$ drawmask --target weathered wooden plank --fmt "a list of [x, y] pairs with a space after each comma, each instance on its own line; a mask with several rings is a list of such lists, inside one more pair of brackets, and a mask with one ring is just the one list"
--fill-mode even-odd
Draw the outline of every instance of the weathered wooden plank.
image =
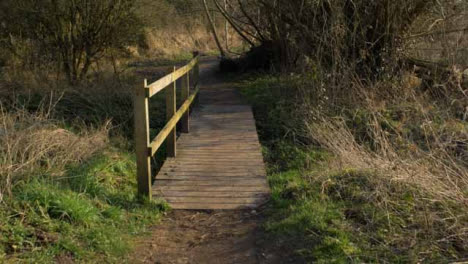
[[262, 179], [251, 179], [245, 180], [241, 179], [235, 180], [221, 180], [213, 181], [191, 180], [176, 180], [160, 179], [162, 180], [157, 179], [155, 182], [155, 185], [164, 186], [247, 186], [255, 187], [258, 186], [268, 186], [266, 180]]
[[210, 202], [208, 203], [171, 203], [171, 207], [174, 209], [196, 210], [238, 210], [253, 209], [258, 207], [260, 205], [255, 203], [251, 204], [229, 204], [225, 203], [221, 204]]
[[180, 160], [189, 160], [191, 156], [195, 158], [191, 159], [195, 161], [198, 160], [211, 160], [215, 161], [218, 160], [249, 161], [247, 160], [263, 161], [263, 157], [259, 154], [255, 154], [247, 155], [241, 154], [234, 152], [214, 152], [211, 154], [209, 154], [205, 152], [186, 152], [182, 149], [178, 154], [178, 159], [180, 156]]
[[226, 166], [220, 165], [214, 166], [210, 164], [205, 164], [198, 166], [195, 164], [182, 164], [180, 165], [175, 165], [170, 167], [166, 166], [160, 169], [159, 173], [162, 174], [170, 173], [171, 174], [177, 173], [184, 174], [190, 173], [199, 174], [203, 173], [208, 174], [216, 174], [220, 175], [229, 174], [236, 174], [241, 173], [266, 175], [265, 168], [259, 165], [251, 165], [248, 167], [242, 169], [241, 164], [236, 164], [236, 167], [231, 167], [228, 163]]
[[242, 167], [240, 166], [236, 167], [226, 166], [221, 166], [201, 165], [199, 166], [192, 166], [190, 167], [186, 166], [182, 166], [182, 168], [172, 167], [165, 167], [160, 170], [160, 173], [195, 173], [216, 174], [235, 174], [239, 173], [256, 174], [265, 174], [264, 168], [259, 166]]
[[[166, 122], [169, 122], [174, 116], [176, 112], [176, 93], [177, 83], [175, 80], [172, 85], [168, 88], [166, 90]], [[167, 157], [175, 157], [176, 155], [176, 143], [177, 137], [176, 130], [176, 126], [173, 126], [173, 127], [169, 132], [166, 138], [166, 153]], [[174, 66], [174, 71], [175, 73], [176, 69]]]
[[193, 151], [185, 149], [181, 149], [177, 157], [178, 160], [183, 160], [183, 159], [192, 157], [195, 160], [199, 158], [200, 159], [214, 158], [221, 159], [237, 159], [246, 160], [254, 158], [257, 158], [257, 160], [263, 160], [263, 157], [259, 149], [258, 153], [234, 151], [235, 152], [229, 151]]
[[[179, 145], [185, 145], [189, 146], [193, 145], [195, 146], [198, 144], [202, 144], [200, 145], [207, 144], [239, 144], [239, 136], [238, 136], [231, 138], [225, 138], [217, 137], [214, 139], [204, 138], [198, 137], [188, 138], [182, 138], [184, 137], [179, 138]], [[260, 146], [258, 143], [258, 139], [253, 137], [248, 137], [245, 135], [243, 135], [243, 139], [242, 143], [248, 143], [253, 145]], [[197, 142], [193, 142], [192, 140], [197, 140]], [[212, 136], [211, 134], [210, 137]]]
[[208, 180], [220, 180], [224, 178], [233, 180], [234, 179], [246, 179], [253, 178], [260, 179], [265, 178], [265, 172], [259, 170], [257, 171], [248, 172], [242, 171], [211, 172], [209, 171], [194, 171], [192, 172], [188, 171], [184, 171], [162, 172], [158, 173], [157, 179], [178, 179], [176, 178], [190, 179], [191, 176], [194, 179], [201, 179], [208, 178]]
[[[241, 142], [249, 143], [257, 145], [258, 143], [258, 138], [253, 137], [243, 133], [244, 134], [233, 137], [223, 137], [209, 134], [205, 136], [207, 137], [205, 138], [201, 137], [200, 135], [196, 137], [188, 137], [188, 139], [183, 138], [179, 139], [181, 140], [180, 144], [195, 144], [210, 143], [231, 144], [239, 144], [239, 137], [243, 137]], [[211, 138], [212, 136], [216, 136], [215, 138]], [[197, 141], [195, 142], [192, 141], [196, 139]]]
[[209, 191], [211, 192], [203, 191], [198, 191], [190, 190], [178, 191], [156, 190], [158, 191], [153, 191], [153, 195], [167, 197], [187, 197], [210, 198], [265, 198], [268, 194], [267, 192], [263, 192], [255, 191], [251, 192], [243, 191], [230, 192], [226, 191]]
[[185, 102], [179, 109], [169, 122], [168, 122], [151, 143], [150, 145], [151, 153], [151, 157], [156, 152], [169, 134], [175, 126], [185, 112], [189, 108], [198, 92], [198, 90], [196, 90]]
[[222, 160], [220, 159], [208, 161], [204, 160], [193, 160], [185, 159], [187, 160], [182, 160], [179, 162], [172, 162], [166, 166], [165, 167], [171, 168], [183, 166], [209, 165], [212, 165], [216, 167], [227, 166], [225, 167], [234, 166], [240, 166], [243, 164], [246, 166], [251, 167], [264, 168], [261, 164], [262, 160], [257, 160], [259, 161], [254, 162], [251, 160], [242, 159], [232, 160]]
[[173, 81], [173, 77], [172, 73], [161, 78], [155, 82], [147, 86], [146, 86], [149, 90], [149, 97], [151, 97], [155, 95], [157, 93], [169, 86]]
[[[135, 92], [134, 101], [134, 111], [135, 143], [137, 166], [137, 172], [138, 194], [150, 197], [151, 181], [151, 162], [149, 154], [148, 156], [149, 136], [149, 104], [145, 89], [141, 87], [137, 87]], [[146, 87], [146, 78], [144, 84]]]
[[225, 181], [236, 182], [240, 180], [243, 180], [247, 182], [251, 180], [254, 184], [255, 183], [259, 180], [265, 179], [264, 178], [264, 176], [260, 175], [223, 175], [218, 176], [198, 174], [199, 175], [187, 174], [181, 174], [173, 175], [169, 174], [166, 174], [162, 175], [158, 175], [158, 180], [181, 180], [204, 181]]
[[241, 141], [242, 144], [237, 143], [233, 142], [224, 142], [226, 143], [218, 142], [211, 142], [207, 141], [201, 142], [193, 142], [191, 143], [183, 142], [178, 145], [186, 147], [188, 150], [209, 149], [214, 149], [223, 150], [227, 148], [230, 149], [236, 149], [255, 150], [259, 150], [260, 146], [254, 143], [255, 141], [245, 140], [247, 141]]
[[189, 175], [198, 176], [196, 175], [207, 176], [242, 176], [247, 175], [256, 176], [260, 176], [265, 177], [265, 172], [263, 168], [255, 167], [257, 168], [245, 169], [235, 169], [225, 170], [218, 168], [180, 168], [182, 169], [171, 168], [167, 169], [165, 168], [160, 171], [159, 174], [166, 175]]
[[168, 172], [158, 173], [157, 179], [170, 179], [193, 180], [219, 181], [222, 180], [226, 181], [230, 180], [231, 181], [257, 179], [265, 179], [265, 174], [261, 172], [256, 173], [246, 172], [227, 172], [223, 173], [209, 172], [202, 172]]
[[233, 159], [235, 160], [227, 159], [223, 160], [221, 159], [213, 160], [209, 161], [201, 159], [187, 159], [183, 160], [177, 161], [172, 161], [167, 164], [166, 166], [171, 168], [174, 167], [178, 167], [182, 165], [189, 166], [189, 167], [193, 165], [202, 165], [225, 166], [227, 167], [232, 166], [245, 166], [249, 167], [256, 166], [258, 167], [263, 166], [262, 162], [264, 162], [260, 159], [256, 160], [246, 159]]
[[269, 188], [267, 185], [255, 186], [197, 186], [175, 185], [170, 185], [164, 186], [156, 185], [152, 188], [153, 193], [163, 191], [165, 192], [170, 191], [187, 191], [210, 192], [250, 192], [269, 193]]
[[265, 172], [264, 168], [256, 166], [258, 167], [244, 168], [239, 168], [227, 169], [223, 170], [222, 168], [218, 167], [203, 167], [181, 168], [162, 168], [159, 172], [159, 174], [185, 175], [190, 174], [195, 176], [196, 175], [236, 175], [260, 175], [265, 176]]
[[206, 203], [229, 204], [262, 204], [269, 198], [265, 195], [261, 197], [245, 197], [247, 198], [239, 197], [240, 198], [232, 197], [227, 197], [229, 198], [223, 197], [168, 197], [164, 196], [167, 202], [172, 203], [190, 203], [194, 204], [199, 203]]
[[[246, 133], [239, 133], [239, 135], [234, 135], [231, 137], [224, 137], [214, 134], [204, 133], [206, 134], [200, 133], [202, 134], [189, 133], [190, 136], [184, 135], [180, 139], [180, 144], [186, 144], [188, 143], [192, 144], [213, 143], [236, 144], [236, 139], [238, 144], [244, 142], [256, 145], [258, 144], [258, 139]], [[196, 127], [192, 126], [193, 129], [196, 129]], [[240, 137], [243, 139], [239, 142]], [[195, 143], [194, 140], [198, 140]]]
[[[223, 150], [227, 148], [233, 149], [260, 150], [260, 146], [253, 142], [256, 142], [254, 141], [246, 140], [245, 142], [243, 141], [237, 143], [231, 142], [222, 143], [220, 142], [213, 142], [205, 141], [189, 143], [185, 142], [180, 142], [182, 143], [178, 144], [185, 147], [187, 151], [194, 150], [200, 150], [204, 148], [207, 149], [217, 149], [222, 151]], [[238, 144], [241, 143], [241, 145]], [[254, 153], [256, 152], [251, 152]]]
[[236, 158], [229, 159], [227, 158], [210, 159], [210, 160], [203, 159], [200, 157], [196, 159], [191, 159], [187, 157], [187, 158], [182, 159], [177, 161], [173, 161], [169, 162], [166, 166], [188, 166], [200, 164], [207, 164], [207, 165], [211, 164], [219, 166], [243, 165], [248, 166], [261, 166], [263, 161], [261, 158], [254, 159]]
[[240, 149], [210, 149], [195, 148], [191, 149], [181, 149], [181, 153], [188, 154], [204, 154], [215, 155], [224, 154], [227, 156], [232, 155], [230, 154], [237, 155], [241, 155], [245, 157], [254, 156], [258, 156], [260, 152], [260, 148], [256, 149], [248, 149], [244, 150]]
[[187, 151], [204, 150], [212, 150], [225, 151], [232, 150], [247, 151], [251, 152], [260, 150], [260, 146], [253, 145], [249, 145], [248, 146], [249, 142], [245, 142], [245, 145], [233, 144], [226, 143], [226, 144], [219, 143], [217, 144], [210, 143], [206, 144], [201, 143], [193, 144], [187, 145], [189, 144], [179, 144], [179, 146], [184, 147]]
[[193, 158], [188, 157], [184, 158], [179, 158], [170, 160], [166, 160], [166, 166], [176, 166], [185, 165], [189, 166], [193, 164], [210, 164], [224, 166], [238, 165], [241, 166], [263, 166], [263, 158], [259, 157], [256, 159], [248, 159], [240, 157], [233, 156], [231, 157], [218, 157], [218, 159], [208, 160], [201, 157]]
[[[181, 100], [184, 101], [188, 99], [190, 91], [190, 76], [189, 72], [184, 75], [184, 76], [182, 80], [181, 95]], [[190, 109], [188, 109], [183, 115], [180, 122], [181, 122], [181, 132], [184, 133], [189, 133], [189, 129], [190, 123], [189, 125], [190, 119]]]
[[[258, 140], [258, 138], [254, 131], [241, 131], [234, 133], [232, 133], [228, 135], [213, 131], [209, 132], [204, 132], [197, 129], [192, 133], [185, 135], [184, 134], [182, 138], [181, 136], [181, 140], [187, 138], [187, 140], [191, 140], [196, 139], [210, 141], [221, 141], [230, 139], [232, 140], [239, 139], [240, 135], [243, 139], [247, 139]], [[191, 125], [195, 128], [198, 128], [193, 124]], [[215, 138], [211, 137], [213, 136], [217, 136]]]
[[226, 164], [237, 164], [239, 163], [247, 165], [255, 165], [263, 163], [263, 157], [249, 157], [233, 156], [229, 157], [209, 156], [200, 156], [196, 158], [191, 159], [187, 154], [186, 156], [182, 157], [177, 161], [173, 161], [169, 162], [167, 166], [172, 165], [176, 165], [189, 164], [187, 165], [194, 164], [221, 164], [219, 165]]
[[145, 88], [149, 89], [149, 97], [153, 96], [160, 91], [164, 89], [174, 82], [189, 71], [196, 66], [199, 60], [198, 56], [193, 59], [186, 65], [185, 66], [180, 68], [176, 71], [165, 76], [150, 84], [149, 85], [145, 84]]

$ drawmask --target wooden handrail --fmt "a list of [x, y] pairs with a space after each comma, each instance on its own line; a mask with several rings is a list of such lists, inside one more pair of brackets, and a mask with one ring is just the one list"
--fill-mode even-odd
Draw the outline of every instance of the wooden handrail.
[[180, 78], [191, 70], [198, 64], [199, 56], [196, 56], [195, 58], [191, 60], [188, 64], [180, 68], [174, 72], [167, 75], [163, 77], [149, 85], [145, 85], [145, 88], [149, 89], [148, 97], [152, 97], [153, 96]]
[[[137, 162], [137, 170], [138, 192], [140, 195], [151, 199], [151, 158], [157, 151], [165, 140], [167, 144], [167, 156], [176, 157], [176, 125], [180, 120], [183, 133], [189, 133], [189, 109], [197, 95], [199, 90], [198, 86], [199, 72], [199, 56], [197, 55], [186, 65], [176, 70], [175, 67], [173, 72], [148, 85], [146, 78], [144, 81], [144, 87], [136, 89], [134, 100], [135, 130], [135, 146]], [[150, 144], [149, 133], [149, 99], [163, 89], [166, 93], [166, 111], [167, 123]], [[182, 99], [184, 101], [180, 108], [176, 111], [176, 88], [177, 80], [182, 78]], [[195, 90], [190, 96], [190, 73], [193, 73], [193, 86]]]
[[178, 110], [174, 116], [170, 119], [164, 127], [150, 144], [148, 151], [149, 155], [153, 156], [162, 144], [167, 137], [171, 131], [177, 124], [182, 117], [189, 108], [198, 93], [199, 89], [198, 87], [195, 92], [190, 96]]

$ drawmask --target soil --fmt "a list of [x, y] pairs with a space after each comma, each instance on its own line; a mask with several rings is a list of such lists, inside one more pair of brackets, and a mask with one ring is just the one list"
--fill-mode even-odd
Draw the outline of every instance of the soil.
[[199, 211], [173, 210], [158, 225], [153, 228], [151, 236], [139, 241], [134, 254], [131, 259], [131, 263], [150, 263], [173, 264], [198, 263], [223, 263], [228, 264], [241, 263], [245, 264], [262, 263], [283, 263], [278, 256], [274, 255], [265, 248], [263, 239], [264, 235], [261, 230], [262, 216], [256, 210], [242, 211]]

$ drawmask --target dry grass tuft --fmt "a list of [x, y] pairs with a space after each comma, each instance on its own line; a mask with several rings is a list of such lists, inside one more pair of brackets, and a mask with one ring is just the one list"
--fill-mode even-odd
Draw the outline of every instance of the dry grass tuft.
[[376, 134], [382, 137], [381, 142], [383, 146], [381, 151], [377, 152], [371, 151], [356, 142], [355, 137], [343, 121], [322, 117], [319, 122], [309, 123], [307, 125], [310, 131], [310, 136], [324, 147], [336, 155], [340, 160], [339, 166], [343, 168], [350, 167], [354, 168], [378, 170], [394, 181], [405, 182], [409, 184], [416, 185], [430, 194], [443, 200], [450, 200], [468, 206], [468, 198], [465, 191], [468, 187], [468, 170], [461, 165], [448, 153], [442, 148], [428, 152], [424, 152], [419, 149], [414, 149], [413, 155], [402, 155], [398, 153], [383, 131], [377, 128]]
[[[395, 186], [402, 186], [403, 190], [410, 190], [412, 197], [416, 197], [415, 207], [420, 209], [407, 209], [412, 211], [413, 226], [418, 226], [423, 235], [436, 246], [443, 249], [444, 245], [456, 246], [460, 252], [467, 252], [468, 230], [468, 182], [468, 167], [466, 161], [466, 149], [467, 135], [466, 126], [461, 128], [463, 132], [457, 134], [452, 131], [446, 134], [445, 127], [450, 121], [445, 122], [441, 129], [437, 129], [430, 117], [419, 121], [425, 134], [423, 138], [430, 139], [423, 148], [415, 144], [413, 140], [397, 130], [390, 132], [382, 127], [383, 119], [380, 112], [374, 109], [370, 111], [370, 117], [365, 125], [368, 132], [371, 136], [372, 148], [368, 144], [356, 141], [358, 137], [354, 128], [349, 126], [343, 117], [331, 118], [313, 111], [307, 120], [306, 126], [309, 137], [334, 154], [335, 158], [323, 174], [325, 178], [337, 172], [350, 169], [361, 171], [370, 171], [372, 176], [370, 180], [375, 186], [374, 193], [367, 198], [368, 202], [386, 211], [388, 215], [395, 215], [410, 204], [405, 198], [406, 194], [400, 190], [395, 190]], [[453, 153], [453, 142], [465, 142], [459, 146], [464, 155]], [[396, 239], [395, 244], [404, 245], [408, 237], [404, 236]], [[327, 179], [314, 180], [326, 185]], [[417, 104], [422, 102], [412, 102]]]
[[60, 127], [65, 127], [58, 121], [50, 118], [51, 108], [46, 109], [44, 108], [32, 113], [23, 108], [16, 109], [13, 111], [8, 111], [3, 107], [0, 108], [0, 120], [0, 202], [5, 195], [11, 194], [11, 189], [17, 181], [28, 180], [39, 174], [55, 177], [62, 176], [67, 165], [82, 161], [88, 158], [107, 144], [109, 122], [97, 129], [82, 129], [80, 133], [74, 133]]

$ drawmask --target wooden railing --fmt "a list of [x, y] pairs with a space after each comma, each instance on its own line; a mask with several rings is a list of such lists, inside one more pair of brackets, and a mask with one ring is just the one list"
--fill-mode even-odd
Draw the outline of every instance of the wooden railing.
[[[150, 84], [144, 79], [144, 88], [137, 88], [134, 99], [135, 138], [137, 166], [138, 193], [151, 199], [151, 159], [162, 144], [166, 140], [167, 148], [167, 157], [176, 157], [176, 127], [178, 122], [181, 121], [181, 132], [185, 133], [189, 132], [190, 107], [198, 93], [199, 89], [198, 85], [199, 75], [199, 57], [197, 54], [188, 64], [176, 70], [175, 66], [173, 72]], [[149, 99], [162, 90], [165, 90], [166, 104], [166, 116], [167, 122], [165, 126], [154, 139], [150, 142], [149, 127]], [[182, 104], [178, 110], [176, 110], [176, 91], [178, 78], [182, 80], [181, 90]], [[190, 95], [190, 83], [193, 82], [194, 91]]]

